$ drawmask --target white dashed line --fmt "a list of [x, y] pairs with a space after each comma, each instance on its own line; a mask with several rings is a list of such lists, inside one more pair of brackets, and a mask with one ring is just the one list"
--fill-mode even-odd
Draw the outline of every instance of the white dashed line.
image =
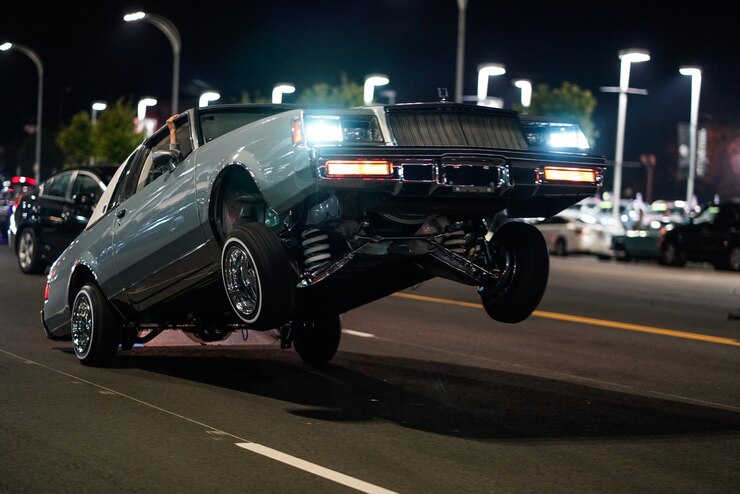
[[376, 336], [375, 335], [368, 333], [353, 330], [347, 329], [343, 329], [342, 331], [343, 333], [355, 336], [366, 338], [373, 338]]
[[267, 457], [332, 481], [369, 494], [395, 494], [395, 492], [335, 471], [329, 469], [256, 443], [247, 442], [245, 443], [236, 443], [236, 446]]

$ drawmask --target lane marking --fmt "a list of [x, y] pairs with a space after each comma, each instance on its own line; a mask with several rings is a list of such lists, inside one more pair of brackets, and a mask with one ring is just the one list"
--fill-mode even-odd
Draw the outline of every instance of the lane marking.
[[391, 491], [383, 488], [337, 472], [318, 465], [259, 444], [250, 442], [236, 443], [236, 446], [264, 456], [310, 473], [368, 494], [395, 494], [395, 491]]
[[[538, 317], [596, 326], [640, 332], [700, 341], [740, 347], [740, 340], [713, 336], [655, 327], [586, 317], [536, 310], [531, 315]], [[479, 309], [483, 309], [482, 304], [466, 302], [406, 293], [394, 293], [392, 296], [414, 300], [428, 302]]]
[[73, 379], [73, 384], [85, 383], [99, 389], [101, 394], [116, 395], [206, 429], [206, 433], [214, 435], [229, 436], [239, 441], [236, 446], [253, 452], [315, 475], [369, 494], [398, 494], [395, 492], [329, 469], [250, 441], [246, 439], [169, 410], [88, 380], [23, 357], [0, 348], [0, 353], [6, 354], [27, 364], [31, 364]]
[[343, 333], [355, 336], [366, 338], [374, 338], [375, 336], [374, 334], [348, 329], [342, 329]]

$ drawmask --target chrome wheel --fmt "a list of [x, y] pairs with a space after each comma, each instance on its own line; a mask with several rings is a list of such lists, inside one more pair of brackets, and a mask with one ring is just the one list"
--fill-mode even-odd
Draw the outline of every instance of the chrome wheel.
[[98, 287], [92, 284], [84, 284], [76, 295], [72, 308], [71, 323], [71, 338], [74, 351], [81, 364], [92, 366], [108, 366], [113, 359], [122, 340], [122, 324], [112, 311], [108, 301]]
[[75, 353], [81, 359], [86, 357], [89, 352], [93, 335], [93, 313], [91, 307], [91, 301], [87, 293], [81, 291], [75, 300], [71, 321], [71, 338]]
[[223, 277], [227, 293], [234, 309], [245, 322], [253, 322], [259, 315], [259, 309], [261, 293], [259, 276], [254, 267], [254, 261], [243, 243], [237, 239], [229, 244], [228, 249], [224, 251], [223, 266]]
[[236, 226], [226, 238], [222, 252], [221, 263], [222, 278], [227, 298], [236, 315], [252, 329], [265, 330], [279, 327], [290, 319], [294, 304], [297, 276], [282, 240], [263, 224], [254, 222]]

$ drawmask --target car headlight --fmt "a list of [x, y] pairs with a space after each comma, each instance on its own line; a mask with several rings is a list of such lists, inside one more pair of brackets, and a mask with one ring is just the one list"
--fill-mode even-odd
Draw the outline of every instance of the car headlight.
[[522, 131], [529, 146], [533, 148], [541, 148], [559, 150], [585, 150], [590, 149], [589, 143], [579, 124], [575, 121], [570, 120], [550, 119], [522, 116], [521, 121]]
[[313, 144], [357, 144], [382, 143], [383, 139], [375, 116], [335, 115], [304, 115], [303, 122], [303, 132], [297, 131], [296, 127], [300, 125], [297, 118], [294, 122], [294, 129], [293, 136], [295, 145], [304, 143]]

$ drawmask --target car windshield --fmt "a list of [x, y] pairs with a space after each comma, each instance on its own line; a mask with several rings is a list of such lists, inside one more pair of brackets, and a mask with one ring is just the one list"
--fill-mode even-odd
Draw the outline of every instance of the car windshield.
[[278, 113], [285, 111], [286, 107], [260, 106], [256, 106], [258, 107], [245, 109], [224, 108], [213, 111], [202, 111], [200, 114], [200, 129], [202, 142], [209, 142], [214, 139], [229, 132], [248, 124]]

